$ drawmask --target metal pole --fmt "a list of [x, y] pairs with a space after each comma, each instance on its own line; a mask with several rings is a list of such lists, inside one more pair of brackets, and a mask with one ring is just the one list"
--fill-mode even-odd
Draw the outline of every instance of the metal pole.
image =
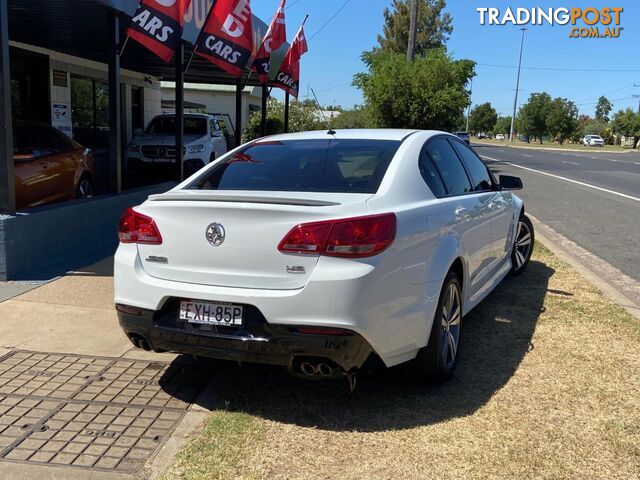
[[514, 124], [516, 115], [517, 103], [519, 88], [520, 75], [521, 69], [521, 65], [523, 49], [524, 38], [524, 34], [527, 29], [526, 27], [521, 28], [522, 34], [518, 66], [516, 87], [514, 100], [513, 111], [511, 122], [510, 131], [510, 137], [509, 141], [513, 143], [514, 128]]
[[289, 132], [289, 118], [290, 100], [290, 96], [289, 92], [285, 92], [285, 102], [284, 123], [284, 132], [287, 133]]
[[[470, 103], [467, 110], [466, 127], [465, 131], [468, 132], [469, 132], [469, 119], [471, 107], [471, 97], [470, 99]], [[470, 98], [472, 94], [472, 86], [473, 78], [471, 78], [470, 81]]]
[[417, 19], [418, 9], [418, 5], [417, 0], [411, 0], [410, 7], [410, 20], [409, 33], [407, 53], [407, 60], [411, 63], [414, 59], [414, 53], [416, 41]]
[[175, 175], [178, 182], [183, 181], [183, 159], [184, 137], [184, 73], [183, 69], [184, 53], [184, 44], [180, 42], [175, 54], [175, 118], [175, 148], [176, 152], [175, 156], [176, 164]]
[[109, 99], [108, 103], [109, 121], [109, 132], [110, 192], [119, 194], [122, 190], [122, 128], [121, 105], [120, 68], [120, 28], [118, 15], [112, 11], [108, 11], [109, 44], [108, 73], [108, 81]]
[[0, 0], [0, 214], [15, 215], [15, 185], [13, 155], [12, 114], [11, 107], [10, 74], [9, 43], [8, 36], [8, 11], [7, 0]]
[[264, 82], [262, 86], [261, 110], [261, 136], [267, 136], [267, 103], [268, 91], [267, 82]]
[[242, 93], [243, 89], [242, 82], [241, 78], [238, 78], [236, 85], [236, 91], [235, 114], [236, 118], [235, 145], [237, 148], [241, 143], [242, 121]]

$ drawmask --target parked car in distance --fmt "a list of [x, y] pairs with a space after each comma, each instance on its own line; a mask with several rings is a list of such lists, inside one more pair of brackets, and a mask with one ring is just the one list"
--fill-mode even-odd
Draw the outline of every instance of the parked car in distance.
[[[155, 166], [175, 163], [176, 159], [175, 142], [175, 114], [165, 114], [154, 117], [143, 132], [139, 130], [129, 144], [127, 150], [127, 169], [135, 173], [143, 173], [150, 170]], [[199, 169], [227, 152], [227, 143], [222, 129], [215, 116], [208, 114], [184, 114], [184, 168], [185, 176], [189, 176]]]
[[500, 141], [504, 141], [505, 139], [505, 135], [501, 133], [497, 134], [496, 133], [495, 139]]
[[470, 134], [467, 132], [455, 132], [455, 134], [453, 134], [465, 142], [469, 145], [470, 145]]
[[582, 143], [586, 146], [596, 146], [603, 147], [604, 145], [604, 140], [601, 136], [597, 135], [587, 135], [583, 138]]
[[487, 134], [483, 132], [480, 132], [476, 134], [476, 138], [481, 139], [487, 138]]
[[125, 212], [118, 229], [120, 243], [115, 256], [115, 301], [121, 327], [134, 345], [146, 350], [180, 352], [197, 356], [286, 366], [292, 373], [309, 378], [331, 378], [357, 371], [370, 356], [377, 357], [388, 367], [411, 361], [425, 377], [450, 378], [457, 362], [462, 319], [510, 273], [518, 274], [526, 268], [533, 250], [534, 230], [524, 211], [523, 201], [511, 191], [523, 188], [520, 179], [504, 175], [497, 181], [477, 154], [455, 135], [434, 131], [372, 129], [304, 132], [260, 138], [209, 165], [171, 190]]
[[37, 122], [15, 121], [13, 125], [13, 152], [16, 204], [18, 210], [59, 201], [91, 197], [94, 192], [94, 161], [91, 151], [48, 124]]

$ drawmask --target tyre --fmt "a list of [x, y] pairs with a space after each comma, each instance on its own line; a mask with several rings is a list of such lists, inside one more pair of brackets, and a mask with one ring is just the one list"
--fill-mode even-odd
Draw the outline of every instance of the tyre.
[[521, 213], [516, 229], [515, 240], [511, 256], [512, 266], [511, 271], [511, 275], [517, 275], [523, 272], [529, 263], [532, 253], [535, 239], [533, 226], [529, 218], [525, 215]]
[[78, 183], [76, 191], [76, 199], [90, 198], [94, 196], [94, 191], [93, 184], [90, 177], [86, 175], [82, 175]]
[[420, 351], [416, 359], [416, 365], [420, 374], [438, 382], [444, 382], [451, 378], [457, 364], [461, 330], [462, 310], [462, 292], [459, 279], [454, 272], [450, 271], [446, 277], [440, 295], [429, 339], [428, 345]]

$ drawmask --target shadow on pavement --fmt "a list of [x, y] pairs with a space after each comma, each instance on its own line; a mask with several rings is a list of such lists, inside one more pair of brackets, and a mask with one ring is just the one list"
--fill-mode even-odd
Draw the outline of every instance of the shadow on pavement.
[[346, 381], [309, 381], [296, 379], [280, 369], [263, 366], [223, 367], [225, 371], [222, 390], [218, 390], [219, 405], [224, 405], [228, 410], [244, 412], [280, 422], [337, 431], [379, 431], [408, 428], [442, 422], [454, 418], [470, 415], [489, 401], [493, 394], [508, 382], [526, 354], [534, 348], [531, 340], [547, 293], [548, 281], [555, 271], [541, 262], [532, 261], [526, 272], [517, 277], [506, 279], [494, 292], [463, 320], [462, 340], [459, 365], [452, 380], [443, 385], [431, 384], [420, 379], [406, 366], [363, 373], [358, 378], [357, 390], [353, 396], [349, 396]]

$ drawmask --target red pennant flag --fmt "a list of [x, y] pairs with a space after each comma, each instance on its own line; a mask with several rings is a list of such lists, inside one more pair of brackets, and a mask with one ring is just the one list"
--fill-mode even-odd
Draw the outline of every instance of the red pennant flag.
[[184, 14], [192, 0], [141, 0], [126, 34], [141, 44], [161, 58], [166, 62], [170, 61], [182, 37]]
[[265, 35], [260, 48], [253, 64], [253, 70], [257, 73], [259, 81], [263, 83], [267, 82], [268, 78], [270, 58], [272, 53], [278, 49], [286, 40], [285, 9], [285, 4], [286, 0], [281, 0], [280, 5]]
[[279, 87], [289, 93], [296, 98], [298, 97], [300, 72], [300, 59], [308, 50], [304, 29], [305, 19], [287, 53], [274, 82], [275, 86]]
[[236, 77], [241, 77], [243, 69], [247, 65], [251, 58], [254, 46], [251, 9], [249, 0], [217, 0], [210, 12], [206, 22], [196, 41], [194, 52]]

